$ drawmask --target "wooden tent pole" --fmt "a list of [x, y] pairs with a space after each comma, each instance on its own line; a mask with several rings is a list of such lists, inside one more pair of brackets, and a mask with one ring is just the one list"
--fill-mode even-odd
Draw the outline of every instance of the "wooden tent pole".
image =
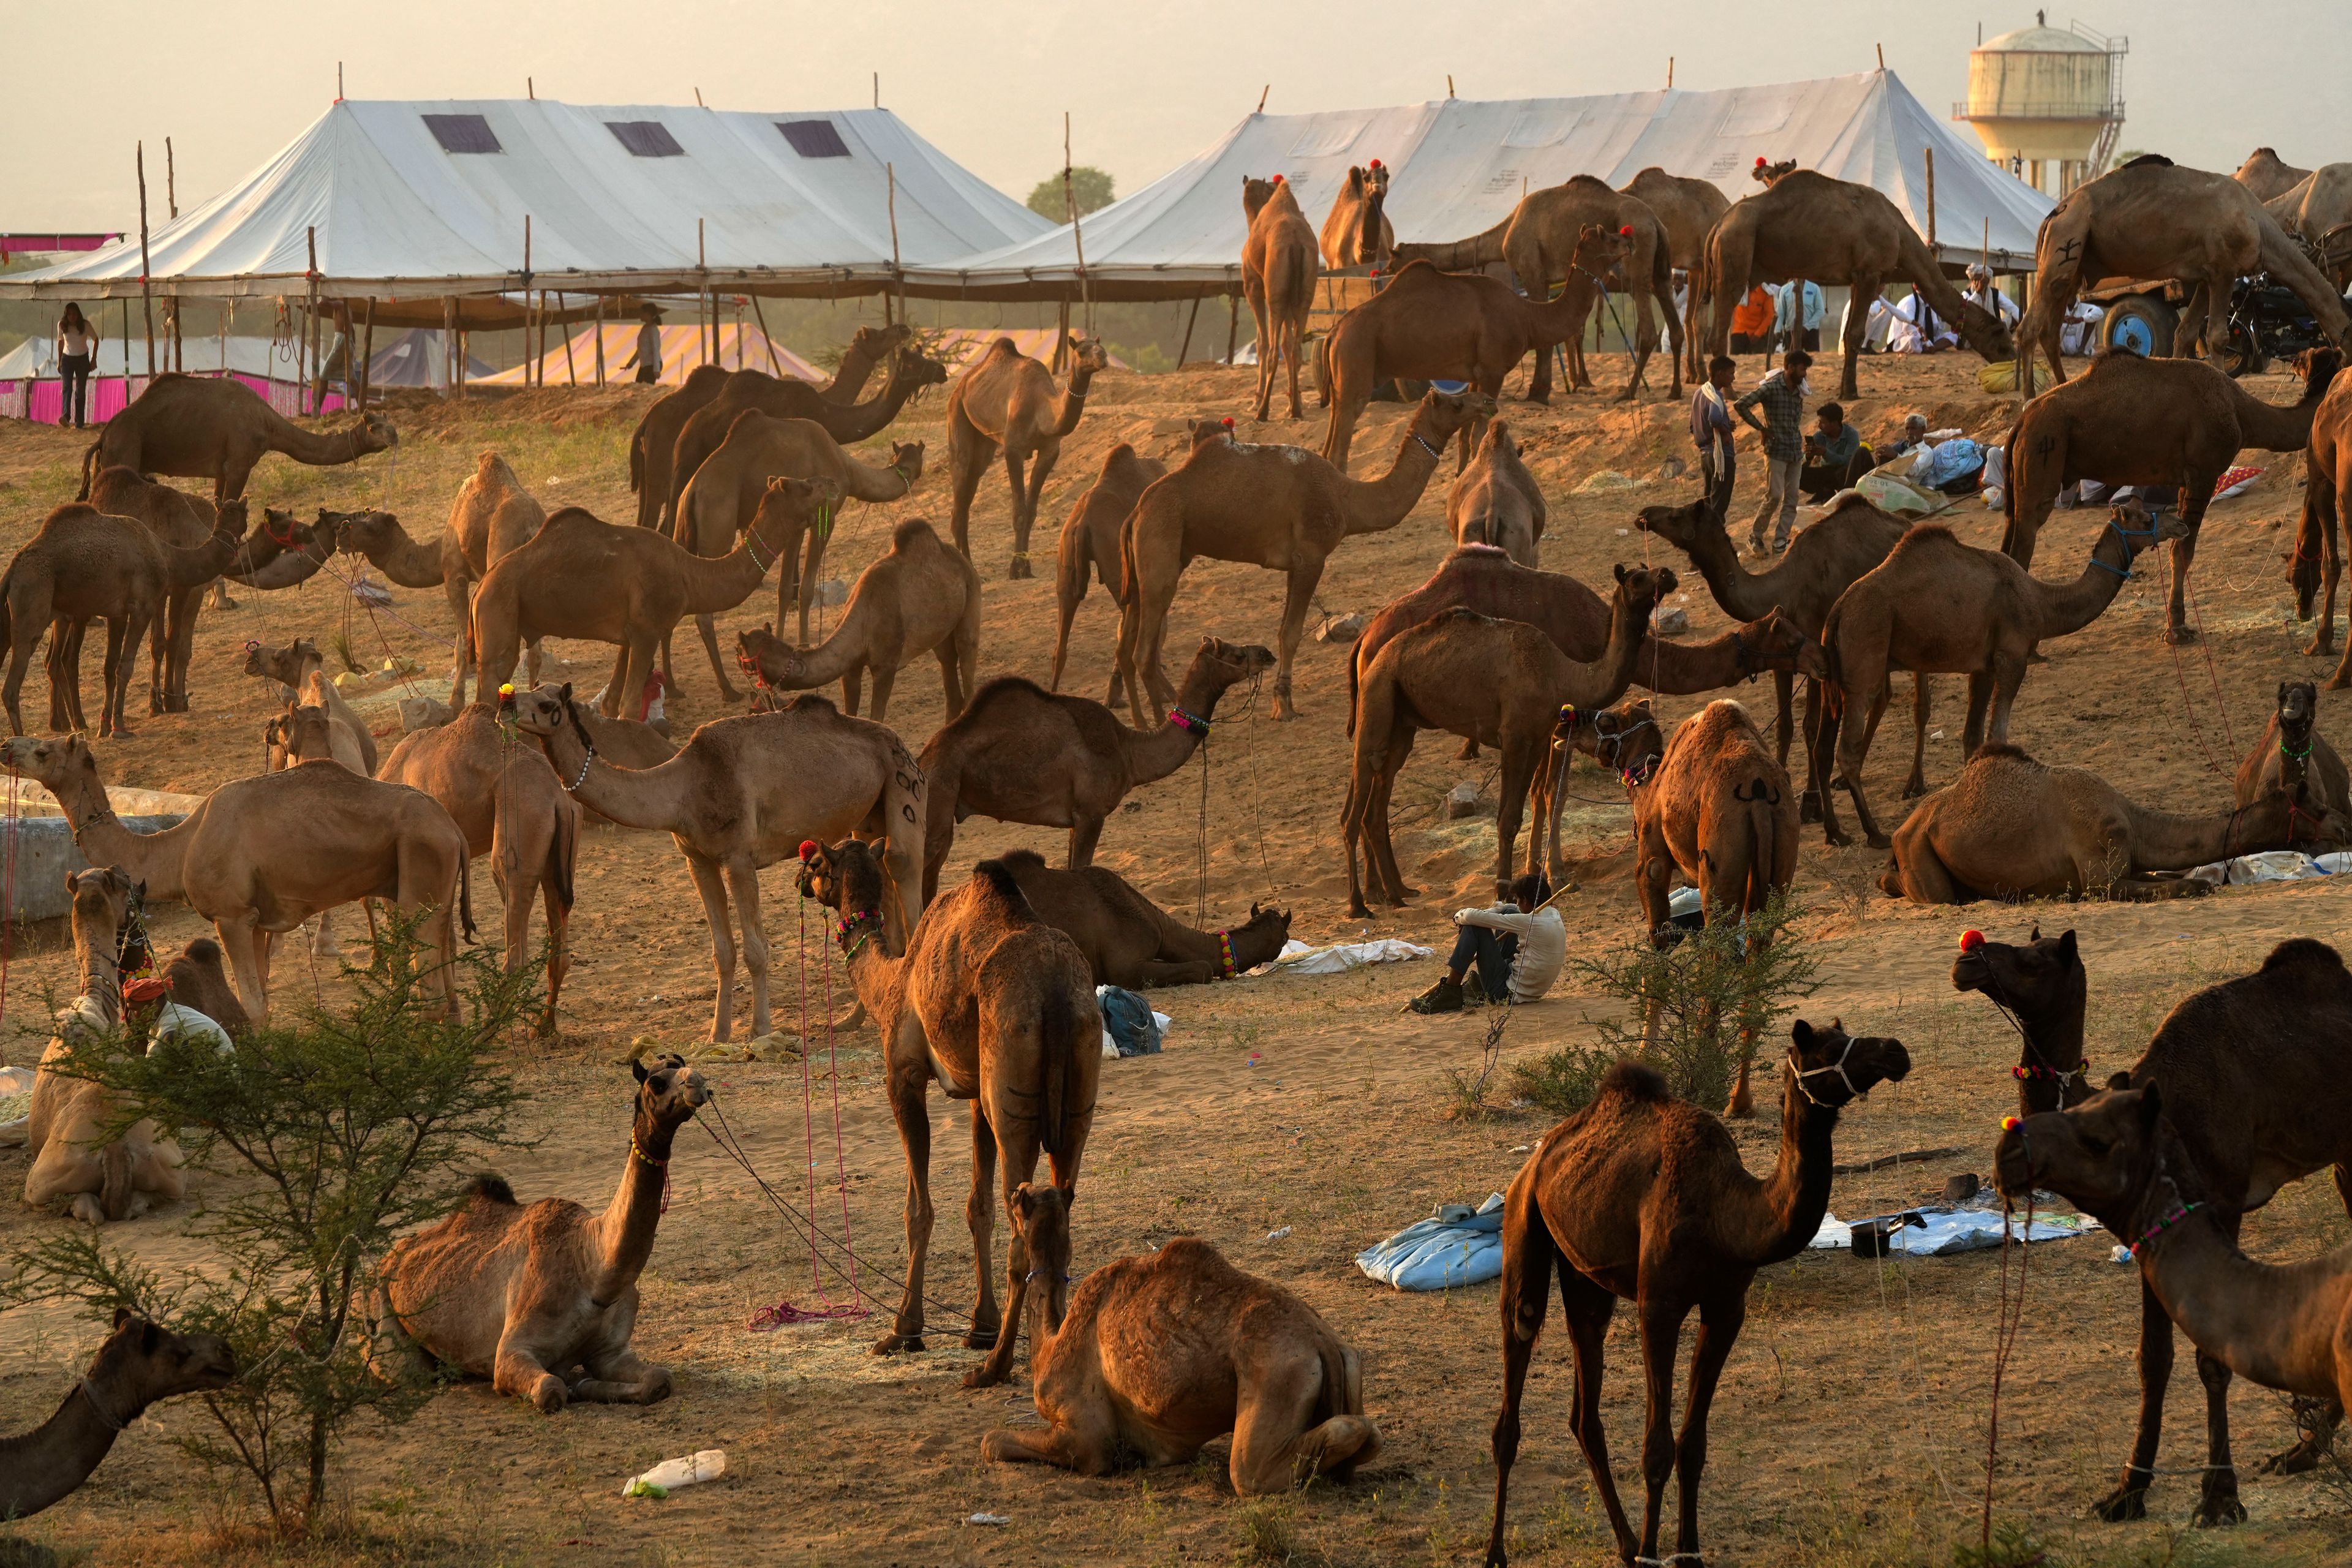
[[319, 288], [314, 225], [306, 228], [308, 257], [306, 286], [306, 316], [301, 341], [301, 351], [304, 357], [302, 375], [306, 411], [314, 415], [318, 412], [316, 396], [311, 393], [312, 380], [319, 371], [316, 345]]
[[1237, 348], [1238, 310], [1239, 294], [1230, 294], [1229, 299], [1229, 329], [1227, 353], [1224, 358], [1225, 364], [1230, 367]]
[[1185, 362], [1185, 357], [1197, 319], [1202, 296], [1196, 294], [1192, 300], [1180, 347], [1177, 368], [1181, 369]]
[[[136, 163], [139, 196], [142, 255], [141, 294], [145, 319], [147, 369], [149, 376], [153, 376], [156, 371], [154, 352], [154, 324], [150, 276], [151, 270], [146, 191], [143, 170], [143, 141], [136, 146]], [[126, 381], [128, 374], [128, 357], [126, 352]]]
[[783, 379], [783, 375], [773, 341], [765, 323], [763, 311], [758, 296], [755, 292], [751, 298], [753, 312], [766, 345], [772, 373], [780, 379]]
[[[566, 331], [563, 338], [567, 362], [567, 369], [571, 386], [576, 389], [580, 385], [572, 340], [574, 335]], [[559, 322], [559, 328], [568, 323]], [[562, 309], [559, 303], [559, 313]]]
[[602, 332], [606, 297], [600, 293], [595, 298], [595, 385], [601, 389], [606, 384], [606, 372], [604, 348]]
[[363, 302], [363, 321], [360, 364], [357, 377], [359, 411], [364, 415], [372, 389], [373, 321], [374, 296], [368, 296]]
[[[895, 208], [895, 165], [886, 162], [886, 176], [887, 180], [888, 212], [892, 240], [892, 291], [897, 297], [897, 321], [903, 321], [907, 319], [898, 235]], [[886, 297], [886, 325], [891, 320], [887, 295]]]

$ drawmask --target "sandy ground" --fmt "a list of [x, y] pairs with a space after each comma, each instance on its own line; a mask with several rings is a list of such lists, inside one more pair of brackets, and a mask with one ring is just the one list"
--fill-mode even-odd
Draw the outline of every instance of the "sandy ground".
[[[1473, 1562], [1484, 1544], [1493, 1483], [1486, 1440], [1498, 1395], [1495, 1289], [1404, 1296], [1359, 1275], [1353, 1254], [1444, 1202], [1500, 1190], [1546, 1123], [1533, 1111], [1453, 1121], [1446, 1075], [1478, 1062], [1486, 1020], [1400, 1015], [1436, 967], [1427, 961], [1316, 979], [1276, 977], [1156, 994], [1176, 1021], [1164, 1056], [1107, 1065], [1076, 1233], [1080, 1270], [1190, 1231], [1302, 1295], [1361, 1350], [1384, 1452], [1355, 1485], [1257, 1506], [1235, 1502], [1216, 1445], [1193, 1467], [1092, 1479], [978, 1462], [982, 1431], [1035, 1418], [1019, 1387], [968, 1394], [951, 1334], [919, 1358], [868, 1358], [877, 1320], [754, 1335], [744, 1325], [763, 1304], [845, 1298], [749, 1179], [697, 1131], [683, 1134], [636, 1343], [675, 1373], [677, 1395], [654, 1408], [579, 1407], [547, 1419], [478, 1385], [451, 1389], [403, 1429], [358, 1428], [339, 1458], [351, 1526], [337, 1560], [449, 1563], [630, 1562], [835, 1563]], [[1945, 1563], [1980, 1509], [1999, 1262], [1995, 1255], [1881, 1263], [1816, 1252], [1767, 1271], [1715, 1408], [1702, 1526], [1714, 1564]], [[2101, 1071], [2128, 1063], [2172, 1002], [2294, 935], [2352, 935], [2352, 908], [2330, 884], [2226, 892], [2191, 904], [1923, 910], [1875, 892], [1882, 854], [1828, 850], [1809, 828], [1799, 881], [1826, 983], [1805, 1014], [1906, 1040], [1917, 1068], [1844, 1120], [1842, 1160], [1948, 1144], [1967, 1151], [1925, 1167], [1839, 1179], [1832, 1207], [1848, 1216], [1916, 1202], [1984, 1161], [2012, 1089], [2013, 1036], [1980, 998], [1950, 991], [1948, 963], [1964, 926], [2011, 938], [2036, 921], [2080, 930], [2095, 992], [2089, 1056]], [[2302, 647], [2284, 580], [2301, 458], [2251, 455], [2272, 468], [2252, 494], [2212, 509], [2196, 574], [2207, 641], [2177, 656], [2158, 640], [2165, 569], [2156, 564], [2026, 680], [2012, 738], [2042, 758], [2093, 766], [2138, 798], [2180, 809], [2221, 807], [2282, 678], [2327, 673]], [[2145, 1527], [2085, 1521], [2125, 1458], [2135, 1405], [2136, 1281], [2095, 1239], [2038, 1247], [2003, 1404], [1995, 1505], [2074, 1562], [2340, 1562], [2352, 1543], [2341, 1489], [2250, 1472], [2292, 1436], [2280, 1398], [2241, 1383], [2232, 1405], [2251, 1524], [2228, 1535], [2185, 1537], [2194, 1479], [2166, 1476]], [[1455, 781], [1487, 779], [1443, 736], [1423, 741], [1396, 793], [1400, 859], [1426, 894], [1402, 914], [1349, 921], [1338, 825], [1347, 771], [1344, 646], [1301, 650], [1295, 725], [1236, 703], [1222, 714], [1206, 775], [1207, 907], [1215, 925], [1272, 898], [1309, 942], [1392, 934], [1436, 944], [1493, 863], [1489, 821], [1443, 822], [1433, 805]], [[604, 828], [585, 838], [562, 1035], [509, 1054], [545, 1142], [502, 1164], [520, 1194], [605, 1201], [626, 1149], [628, 1042], [645, 1034], [690, 1050], [708, 1033], [713, 987], [699, 904], [667, 837]], [[820, 1020], [842, 977], [781, 868], [765, 881], [784, 1028], [797, 1028], [804, 983], [816, 1065], [707, 1058], [726, 1115], [771, 1184], [838, 1224], [833, 1100], [856, 1248], [880, 1273], [900, 1270], [902, 1161], [878, 1086], [871, 1030], [826, 1036]], [[505, 451], [541, 497], [627, 520], [626, 438], [646, 395], [622, 390], [404, 408], [398, 456], [322, 471], [269, 459], [250, 491], [276, 506], [386, 505], [428, 538], [479, 450]], [[241, 671], [245, 640], [344, 636], [362, 659], [420, 658], [419, 689], [444, 692], [451, 619], [438, 590], [394, 590], [394, 611], [370, 616], [326, 576], [205, 619], [193, 672], [194, 708], [99, 747], [111, 782], [199, 792], [257, 768], [267, 698]], [[1603, 584], [1612, 562], [1686, 563], [1626, 527], [1638, 506], [1691, 493], [1660, 467], [1686, 450], [1683, 407], [1658, 396], [1622, 405], [1588, 395], [1507, 411], [1553, 505], [1543, 563]], [[106, 1563], [175, 1563], [223, 1553], [219, 1491], [168, 1442], [203, 1419], [183, 1404], [133, 1430], [83, 1489], [16, 1533]], [[1568, 1422], [1565, 1347], [1539, 1349], [1511, 1517], [1517, 1562], [1582, 1564], [1614, 1559]], [[1176, 457], [1183, 416], [1245, 410], [1247, 372], [1104, 376], [1048, 489], [1037, 558], [1115, 440]], [[1105, 832], [1099, 859], [1183, 912], [1199, 896], [1203, 775], [1195, 767], [1138, 793]], [[972, 531], [987, 597], [982, 671], [1046, 675], [1055, 625], [1052, 581], [1005, 582], [1010, 508], [992, 473]], [[2006, 417], [1966, 358], [1866, 362], [1854, 417], [1875, 438], [1910, 409], [1986, 434]], [[66, 1313], [0, 1314], [0, 1430], [29, 1427], [57, 1404], [98, 1334]], [[1445, 552], [1441, 485], [1392, 532], [1349, 541], [1329, 563], [1319, 605], [1368, 611], [1424, 578]], [[0, 426], [0, 542], [14, 548], [73, 487], [81, 444], [68, 433]], [[1202, 562], [1188, 574], [1170, 637], [1274, 640], [1281, 581], [1252, 568]], [[943, 398], [929, 395], [891, 434], [929, 442], [930, 468], [908, 503], [848, 510], [827, 573], [854, 576], [905, 514], [945, 521]], [[971, 1171], [959, 1113], [938, 1100], [936, 1298], [969, 1303], [971, 1241], [955, 1217]], [[2326, 1183], [2292, 1186], [2246, 1232], [2259, 1257], [2305, 1258], [2352, 1235]], [[1603, 1405], [1621, 1482], [1638, 1500], [1639, 1349], [1621, 1314]], [[1579, 952], [1630, 942], [1640, 923], [1623, 879], [1594, 879], [1562, 902]], [[1585, 1038], [1606, 1002], [1567, 991], [1511, 1018], [1506, 1060]], [[623, 1479], [662, 1457], [724, 1447], [730, 1478], [656, 1504], [618, 1500]], [[1583, 854], [1622, 848], [1629, 818], [1613, 781], [1580, 772], [1568, 838]], [[203, 1264], [193, 1200], [108, 1235], [152, 1262]], [[38, 987], [70, 987], [71, 954], [51, 942], [14, 959], [11, 1026], [37, 1027]], [[1099, 590], [1079, 614], [1069, 686], [1101, 690], [1116, 620]], [[2202, 1458], [2200, 1389], [2179, 1358], [2162, 1464]], [[936, 679], [911, 667], [890, 719], [915, 749], [941, 718]], [[690, 635], [677, 643], [679, 730], [722, 712]], [[2039, 552], [2046, 577], [2079, 571], [2095, 520], [2057, 515]], [[1959, 686], [1943, 680], [1927, 773], [1939, 784], [1959, 766]], [[1030, 843], [1058, 858], [1056, 835], [973, 819], [960, 859]], [[1358, 435], [1358, 473], [1386, 464], [1403, 411], [1381, 407]], [[1895, 816], [1906, 734], [1876, 748], [1872, 787]], [[0, 1247], [60, 1228], [11, 1202], [0, 1205]], [[1682, 602], [1699, 638], [1728, 624], [1693, 572]], [[1997, 543], [2000, 518], [1971, 501], [1948, 520], [1969, 542]], [[1777, 1121], [1738, 1130], [1751, 1168], [1771, 1163]], [[577, 644], [557, 648], [593, 689], [610, 654]], [[155, 921], [166, 951], [201, 929], [176, 908]], [[1315, 443], [1316, 419], [1244, 434]], [[297, 952], [278, 972], [298, 996], [315, 984]], [[22, 1182], [24, 1154], [0, 1150], [0, 1188]], [[478, 913], [496, 931], [496, 891], [477, 876]], [[773, 600], [756, 597], [720, 627], [765, 619]], [[6, 1040], [8, 1060], [35, 1059], [39, 1032]], [[1769, 723], [1769, 686], [1737, 692]], [[1738, 523], [1759, 498], [1749, 458]]]

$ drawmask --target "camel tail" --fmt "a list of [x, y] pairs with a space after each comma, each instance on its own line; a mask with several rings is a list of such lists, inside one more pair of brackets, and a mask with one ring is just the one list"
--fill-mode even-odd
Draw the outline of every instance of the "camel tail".
[[1068, 1149], [1066, 1119], [1072, 1096], [1070, 1080], [1076, 1069], [1076, 1052], [1082, 1048], [1097, 1048], [1093, 1042], [1080, 1041], [1076, 1011], [1066, 989], [1057, 987], [1056, 994], [1046, 1001], [1040, 1021], [1042, 1099], [1039, 1134], [1043, 1152], [1059, 1159]]
[[644, 486], [646, 448], [645, 421], [641, 419], [632, 435], [629, 450], [629, 487], [633, 494], [642, 494]]
[[92, 441], [83, 453], [80, 485], [76, 500], [88, 502], [91, 494], [97, 466], [97, 460], [103, 439], [102, 433], [100, 438]]
[[126, 1139], [117, 1137], [100, 1151], [101, 1186], [100, 1197], [102, 1213], [109, 1221], [120, 1221], [128, 1217], [134, 1192], [133, 1184], [134, 1172], [132, 1154]]
[[459, 860], [459, 910], [463, 937], [471, 945], [478, 942], [478, 931], [470, 903], [469, 858], [465, 854], [465, 847], [461, 843]]

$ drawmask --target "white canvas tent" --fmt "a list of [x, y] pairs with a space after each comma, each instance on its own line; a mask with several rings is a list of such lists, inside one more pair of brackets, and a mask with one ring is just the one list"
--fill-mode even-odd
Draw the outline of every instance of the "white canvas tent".
[[[1385, 210], [1401, 241], [1445, 241], [1475, 235], [1507, 218], [1524, 193], [1584, 174], [1620, 187], [1648, 165], [1712, 180], [1735, 201], [1752, 189], [1756, 159], [1784, 160], [1884, 192], [1924, 235], [1928, 231], [1925, 152], [1935, 149], [1937, 245], [1948, 263], [1973, 259], [1988, 245], [1996, 268], [2028, 270], [2048, 199], [1987, 160], [1979, 146], [1929, 112], [1889, 70], [1825, 79], [1710, 91], [1664, 90], [1583, 98], [1476, 101], [1451, 99], [1402, 107], [1291, 115], [1251, 114], [1214, 147], [1138, 192], [1083, 219], [1087, 289], [1097, 300], [1155, 299], [1239, 290], [1239, 257], [1247, 228], [1240, 199], [1243, 176], [1283, 173], [1318, 228], [1350, 168], [1380, 158], [1392, 173]], [[952, 265], [910, 268], [910, 291], [995, 299], [1062, 298], [1077, 291], [1076, 246], [1067, 226]]]

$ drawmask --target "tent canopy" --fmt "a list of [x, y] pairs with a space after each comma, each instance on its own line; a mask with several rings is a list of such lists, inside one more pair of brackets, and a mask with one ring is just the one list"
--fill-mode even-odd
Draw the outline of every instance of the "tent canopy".
[[[1401, 107], [1292, 115], [1251, 114], [1214, 147], [1138, 192], [1086, 217], [1080, 226], [1088, 286], [1097, 300], [1151, 299], [1237, 290], [1246, 224], [1241, 203], [1242, 178], [1283, 173], [1318, 228], [1352, 166], [1381, 159], [1392, 175], [1384, 210], [1401, 241], [1446, 241], [1478, 234], [1507, 217], [1524, 193], [1588, 174], [1620, 187], [1648, 165], [1713, 181], [1734, 201], [1755, 189], [1750, 173], [1758, 158], [1782, 160], [1882, 191], [1924, 236], [1928, 230], [1925, 152], [1936, 151], [1936, 237], [1946, 261], [1972, 260], [1986, 247], [1997, 269], [2030, 270], [2039, 226], [2053, 202], [1987, 160], [1979, 147], [1927, 111], [1891, 70], [1815, 80], [1710, 91], [1664, 90], [1582, 98], [1478, 101], [1452, 99]], [[1079, 274], [1072, 232], [1068, 226], [948, 266], [910, 267], [909, 292], [994, 299], [1059, 298], [1073, 293]]]
[[[661, 106], [593, 107], [531, 100], [339, 101], [252, 175], [151, 235], [152, 279], [161, 292], [194, 296], [280, 296], [306, 291], [314, 267], [321, 296], [434, 303], [445, 297], [537, 289], [827, 293], [877, 290], [889, 279], [893, 260], [941, 263], [1045, 233], [1047, 222], [956, 164], [887, 110], [758, 113]], [[48, 268], [0, 279], [0, 297], [102, 298], [140, 293], [141, 253], [135, 237]], [[415, 312], [378, 310], [379, 321]]]

